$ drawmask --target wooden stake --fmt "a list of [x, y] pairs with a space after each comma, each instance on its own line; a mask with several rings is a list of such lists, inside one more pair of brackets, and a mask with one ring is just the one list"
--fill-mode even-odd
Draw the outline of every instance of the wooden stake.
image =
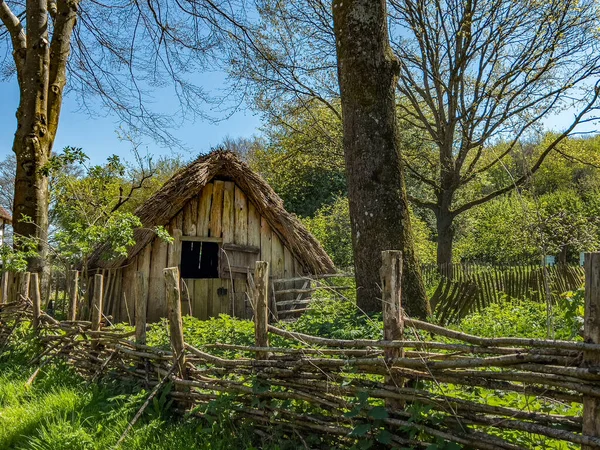
[[135, 300], [135, 332], [136, 342], [142, 345], [146, 343], [146, 331], [147, 309], [147, 294], [144, 281], [144, 273], [138, 270], [135, 274], [134, 296]]
[[181, 245], [182, 231], [179, 229], [173, 229], [173, 241], [168, 247], [168, 256], [167, 254], [168, 262], [168, 267], [179, 267], [181, 260], [182, 243]]
[[8, 303], [8, 288], [9, 274], [8, 272], [4, 272], [2, 273], [1, 282], [1, 292], [0, 305], [5, 304], [3, 303]]
[[100, 274], [96, 274], [94, 278], [94, 286], [92, 302], [92, 331], [99, 331], [101, 326], [101, 322], [103, 309], [103, 281], [104, 277]]
[[29, 272], [20, 272], [18, 278], [18, 290], [17, 301], [22, 301], [29, 298], [29, 294], [30, 274]]
[[[600, 344], [600, 252], [585, 253], [585, 302], [584, 325], [584, 339], [586, 343]], [[600, 437], [600, 398], [585, 395], [583, 400], [584, 404], [583, 419], [583, 434], [594, 437]], [[600, 351], [594, 351], [588, 350], [584, 352], [584, 365], [590, 367], [597, 367], [600, 363]], [[593, 446], [582, 445], [582, 450], [592, 450]]]
[[[384, 340], [388, 341], [399, 340], [403, 339], [403, 334], [404, 324], [402, 315], [401, 298], [402, 262], [402, 252], [396, 250], [382, 251], [382, 265], [380, 270], [382, 293], [384, 332]], [[385, 350], [385, 360], [391, 361], [404, 356], [404, 348], [389, 348]], [[392, 375], [386, 378], [386, 383], [394, 387], [403, 387], [403, 382]], [[389, 408], [401, 408], [403, 405], [398, 400], [388, 399], [385, 404]]]
[[175, 267], [164, 269], [165, 282], [167, 298], [168, 317], [170, 332], [170, 339], [173, 352], [173, 358], [174, 362], [177, 366], [176, 373], [179, 378], [184, 379], [186, 376], [185, 365], [186, 365], [184, 353], [185, 349], [181, 308], [181, 299], [179, 285], [179, 270]]
[[[256, 261], [254, 277], [254, 293], [253, 291], [254, 302], [255, 345], [258, 347], [269, 347], [267, 330], [268, 324], [268, 304], [269, 294], [268, 290], [269, 268], [269, 263], [264, 261]], [[268, 352], [256, 351], [256, 359], [268, 359]]]
[[30, 295], [33, 305], [33, 318], [32, 322], [34, 330], [38, 331], [40, 326], [41, 308], [41, 298], [39, 278], [39, 273], [31, 273], [30, 278], [31, 279], [30, 288], [31, 290]]
[[71, 271], [70, 285], [69, 289], [70, 293], [70, 301], [69, 316], [69, 320], [74, 321], [77, 319], [78, 301], [78, 279], [79, 273], [76, 269]]
[[[402, 262], [402, 251], [382, 251], [382, 264], [380, 273], [381, 277], [383, 310], [384, 332], [384, 340], [389, 341], [402, 339], [404, 326], [402, 317], [401, 296]], [[391, 359], [401, 357], [401, 349], [389, 349], [390, 353], [385, 355]]]

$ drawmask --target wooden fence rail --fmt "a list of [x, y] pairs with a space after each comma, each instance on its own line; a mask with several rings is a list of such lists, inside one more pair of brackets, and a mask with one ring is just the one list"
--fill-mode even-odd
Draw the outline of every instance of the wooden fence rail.
[[[489, 449], [523, 449], [526, 441], [514, 439], [516, 432], [534, 436], [537, 443], [563, 441], [586, 449], [600, 448], [600, 314], [600, 254], [586, 255], [586, 309], [584, 342], [505, 338], [482, 338], [403, 316], [400, 302], [401, 256], [398, 252], [385, 252], [383, 256], [382, 282], [384, 309], [384, 333], [381, 340], [354, 340], [332, 339], [295, 332], [266, 324], [268, 268], [266, 263], [257, 263], [252, 302], [255, 309], [255, 344], [251, 346], [214, 343], [198, 349], [183, 339], [179, 288], [176, 269], [165, 269], [165, 279], [169, 294], [170, 350], [152, 347], [140, 342], [140, 332], [124, 332], [108, 327], [97, 329], [97, 322], [71, 321], [59, 322], [40, 312], [40, 340], [46, 344], [45, 358], [61, 356], [87, 379], [95, 379], [100, 375], [135, 380], [159, 389], [168, 378], [176, 388], [169, 393], [177, 402], [177, 408], [201, 415], [204, 407], [226, 394], [233, 417], [265, 429], [275, 426], [291, 435], [308, 432], [349, 444], [362, 437], [379, 440], [382, 445], [426, 448], [439, 440], [454, 442], [468, 448]], [[32, 319], [32, 297], [23, 296], [19, 300], [0, 306], [0, 356], [18, 323]], [[485, 396], [462, 397], [455, 386], [513, 394], [521, 399], [508, 407], [487, 403]], [[552, 413], [515, 406], [530, 404], [533, 397], [549, 405], [582, 405], [580, 414]], [[278, 346], [269, 345], [277, 338]], [[415, 411], [431, 411], [415, 415]]]

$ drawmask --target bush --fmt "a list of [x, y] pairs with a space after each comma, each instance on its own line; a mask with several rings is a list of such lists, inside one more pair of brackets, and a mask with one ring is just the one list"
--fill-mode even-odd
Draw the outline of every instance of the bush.
[[510, 337], [539, 338], [544, 339], [549, 337], [564, 340], [571, 340], [579, 338], [580, 330], [583, 323], [583, 290], [575, 292], [570, 292], [562, 295], [558, 304], [553, 305], [550, 320], [550, 324], [553, 335], [548, 337], [547, 308], [546, 304], [529, 300], [519, 300], [504, 298], [501, 302], [492, 304], [480, 311], [470, 314], [461, 321], [458, 327], [463, 332], [484, 337]]

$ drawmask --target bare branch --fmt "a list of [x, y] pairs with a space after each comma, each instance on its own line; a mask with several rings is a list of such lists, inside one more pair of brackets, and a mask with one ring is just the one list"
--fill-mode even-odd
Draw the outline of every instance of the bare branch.
[[11, 10], [5, 0], [0, 0], [0, 19], [10, 34], [13, 48], [13, 56], [15, 63], [20, 83], [21, 81], [24, 68], [27, 45], [27, 41], [24, 27], [19, 19]]

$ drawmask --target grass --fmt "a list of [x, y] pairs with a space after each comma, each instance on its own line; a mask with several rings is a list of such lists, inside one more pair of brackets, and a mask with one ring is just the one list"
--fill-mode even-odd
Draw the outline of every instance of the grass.
[[[0, 449], [31, 450], [97, 450], [112, 449], [125, 429], [148, 395], [147, 391], [138, 385], [112, 381], [88, 384], [58, 359], [45, 366], [31, 387], [27, 387], [27, 381], [35, 369], [28, 361], [36, 345], [29, 329], [20, 329], [18, 335], [13, 337], [14, 344], [0, 356]], [[294, 441], [282, 440], [282, 444], [274, 433], [269, 440], [261, 439], [248, 427], [240, 427], [229, 420], [225, 408], [212, 410], [205, 419], [191, 418], [186, 419], [172, 414], [165, 401], [149, 407], [119, 448], [131, 450], [182, 450], [197, 449], [224, 450], [233, 448], [244, 449], [262, 448], [272, 450], [297, 448]]]

